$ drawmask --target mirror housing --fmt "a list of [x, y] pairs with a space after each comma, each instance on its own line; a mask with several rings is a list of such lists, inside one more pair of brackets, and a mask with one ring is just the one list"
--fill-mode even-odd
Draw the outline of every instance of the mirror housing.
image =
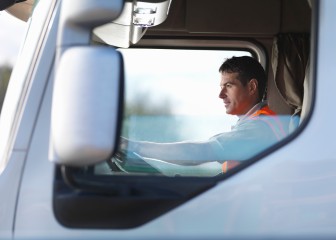
[[128, 48], [130, 45], [135, 44], [143, 37], [149, 27], [153, 27], [158, 25], [164, 22], [168, 15], [170, 6], [172, 0], [126, 0], [122, 11], [118, 18], [106, 24], [96, 27], [93, 31], [93, 36], [96, 41], [102, 42], [117, 47]]
[[54, 85], [52, 107], [50, 160], [58, 164], [69, 166], [84, 166], [98, 163], [107, 159], [112, 156], [117, 145], [117, 141], [119, 134], [122, 111], [123, 87], [123, 64], [121, 54], [111, 48], [107, 47], [78, 46], [70, 48], [63, 53], [60, 59]]

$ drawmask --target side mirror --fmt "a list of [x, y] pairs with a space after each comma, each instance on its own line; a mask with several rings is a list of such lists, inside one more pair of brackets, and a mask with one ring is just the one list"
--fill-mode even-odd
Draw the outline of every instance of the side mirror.
[[122, 113], [123, 85], [123, 63], [121, 55], [112, 48], [104, 47], [80, 46], [70, 48], [63, 53], [58, 66], [54, 84], [51, 123], [51, 146], [50, 157], [53, 162], [67, 166], [84, 166], [101, 162], [111, 157], [116, 148], [119, 136], [120, 124]]

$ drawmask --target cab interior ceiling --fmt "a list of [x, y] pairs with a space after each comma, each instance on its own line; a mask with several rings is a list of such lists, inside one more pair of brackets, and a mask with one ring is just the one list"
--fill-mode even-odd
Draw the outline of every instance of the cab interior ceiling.
[[167, 19], [162, 24], [148, 29], [145, 36], [197, 36], [201, 36], [238, 37], [253, 37], [258, 38], [269, 37], [273, 37], [278, 34], [292, 32], [309, 33], [311, 28], [311, 10], [309, 0], [214, 0], [209, 1], [199, 0], [173, 0], [169, 12]]

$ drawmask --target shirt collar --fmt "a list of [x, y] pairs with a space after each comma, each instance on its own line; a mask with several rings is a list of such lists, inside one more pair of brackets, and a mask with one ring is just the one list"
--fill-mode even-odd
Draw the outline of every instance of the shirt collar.
[[251, 108], [245, 115], [239, 116], [238, 115], [239, 119], [238, 121], [242, 121], [246, 119], [248, 117], [252, 115], [256, 112], [268, 104], [267, 103], [266, 101], [262, 101], [258, 103]]

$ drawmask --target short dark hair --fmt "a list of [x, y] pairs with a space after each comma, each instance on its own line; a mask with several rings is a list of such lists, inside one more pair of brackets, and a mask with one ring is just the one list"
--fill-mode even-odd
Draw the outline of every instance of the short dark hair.
[[225, 60], [223, 64], [219, 67], [219, 72], [235, 73], [239, 74], [238, 78], [244, 86], [253, 78], [257, 80], [258, 82], [258, 88], [259, 98], [260, 102], [263, 98], [265, 93], [267, 79], [265, 71], [261, 64], [254, 58], [252, 57], [247, 56], [244, 56], [240, 57], [233, 57]]

